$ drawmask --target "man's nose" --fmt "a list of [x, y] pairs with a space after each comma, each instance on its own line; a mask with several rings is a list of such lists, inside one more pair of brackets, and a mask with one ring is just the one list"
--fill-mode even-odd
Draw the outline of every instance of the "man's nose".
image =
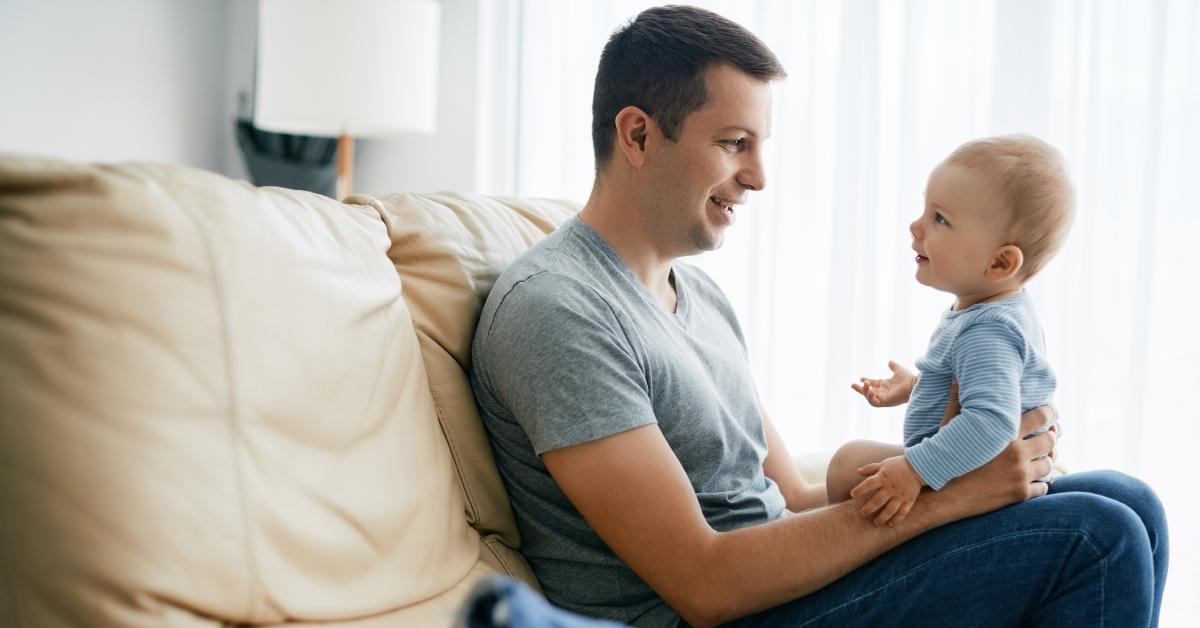
[[759, 191], [765, 188], [766, 182], [761, 155], [758, 151], [752, 151], [746, 155], [747, 162], [739, 173], [737, 179], [738, 183], [748, 190], [755, 191]]

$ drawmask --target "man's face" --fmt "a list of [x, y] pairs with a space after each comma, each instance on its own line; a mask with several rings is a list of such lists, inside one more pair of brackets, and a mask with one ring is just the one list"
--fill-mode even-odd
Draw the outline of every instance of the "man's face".
[[734, 223], [739, 205], [745, 202], [749, 191], [762, 189], [765, 185], [760, 146], [770, 133], [772, 98], [770, 84], [723, 64], [707, 70], [708, 103], [685, 118], [676, 142], [666, 141], [656, 144], [657, 150], [648, 151], [643, 192], [644, 221], [669, 257], [689, 255], [721, 247], [725, 229]]

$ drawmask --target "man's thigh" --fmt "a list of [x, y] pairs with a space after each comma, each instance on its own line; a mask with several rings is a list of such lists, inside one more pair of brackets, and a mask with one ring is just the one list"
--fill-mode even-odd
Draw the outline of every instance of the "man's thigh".
[[[1111, 500], [1084, 493], [1067, 493], [1036, 498], [985, 515], [948, 524], [905, 543], [815, 593], [730, 624], [737, 627], [768, 626], [790, 627], [841, 626], [1015, 626], [1029, 623], [1033, 614], [1068, 576], [1103, 562], [1103, 555], [1082, 556], [1083, 552], [1097, 553], [1079, 546], [1096, 519], [1109, 516], [1095, 510], [1125, 508]], [[1098, 598], [1095, 605], [1073, 603], [1071, 625], [1101, 625], [1104, 604]], [[1102, 595], [1100, 578], [1078, 578]], [[1081, 600], [1092, 594], [1087, 591], [1076, 591]]]

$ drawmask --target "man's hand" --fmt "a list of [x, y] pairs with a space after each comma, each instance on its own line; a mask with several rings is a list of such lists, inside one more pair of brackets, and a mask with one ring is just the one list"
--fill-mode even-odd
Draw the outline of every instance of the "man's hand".
[[924, 483], [905, 456], [900, 455], [867, 465], [858, 469], [858, 473], [868, 477], [851, 490], [850, 495], [855, 498], [875, 492], [861, 510], [861, 514], [868, 519], [877, 512], [874, 523], [878, 527], [899, 523], [905, 518], [915, 502]]
[[922, 501], [951, 507], [954, 519], [982, 514], [1018, 502], [1046, 494], [1049, 484], [1039, 479], [1046, 477], [1052, 469], [1050, 454], [1055, 450], [1058, 431], [1050, 429], [1056, 419], [1056, 413], [1052, 406], [1041, 406], [1022, 414], [1019, 431], [1022, 437], [1012, 442], [992, 460], [975, 470], [952, 480], [942, 490], [922, 496]]
[[860, 382], [851, 385], [852, 389], [861, 394], [873, 407], [889, 407], [899, 405], [908, 401], [917, 379], [916, 375], [893, 361], [888, 361], [888, 367], [894, 373], [890, 379], [878, 379], [860, 378]]

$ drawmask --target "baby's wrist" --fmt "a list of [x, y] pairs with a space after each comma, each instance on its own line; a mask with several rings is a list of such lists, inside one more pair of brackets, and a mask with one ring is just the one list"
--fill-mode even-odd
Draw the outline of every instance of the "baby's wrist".
[[905, 454], [903, 457], [906, 469], [921, 487], [928, 486], [928, 484], [921, 475], [915, 468], [907, 456]]

